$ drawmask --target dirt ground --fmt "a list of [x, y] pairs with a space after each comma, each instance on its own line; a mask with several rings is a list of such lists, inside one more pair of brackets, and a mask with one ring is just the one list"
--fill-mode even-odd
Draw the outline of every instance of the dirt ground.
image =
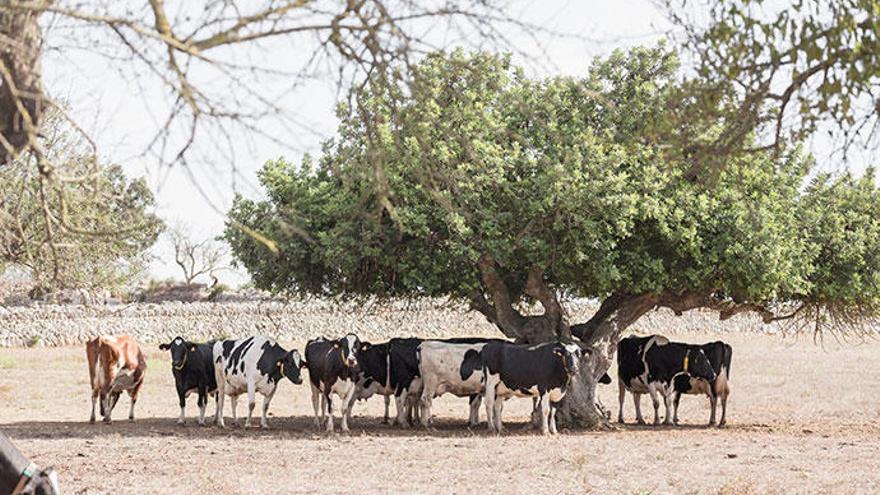
[[[167, 354], [150, 348], [146, 381], [134, 423], [127, 422], [128, 397], [121, 398], [112, 425], [88, 424], [90, 401], [84, 348], [0, 349], [0, 427], [39, 465], [55, 465], [67, 494], [125, 493], [140, 494], [186, 493], [473, 493], [485, 491], [527, 493], [863, 493], [880, 493], [880, 404], [876, 395], [880, 381], [880, 342], [822, 348], [809, 341], [796, 342], [768, 335], [724, 335], [734, 347], [728, 427], [707, 429], [708, 399], [695, 397], [682, 398], [682, 426], [669, 428], [628, 424], [608, 432], [565, 431], [553, 438], [519, 430], [528, 418], [531, 401], [513, 399], [504, 410], [508, 433], [499, 437], [466, 427], [467, 400], [447, 396], [436, 401], [437, 431], [405, 430], [381, 425], [382, 399], [357, 404], [351, 434], [324, 435], [313, 430], [309, 386], [284, 383], [272, 403], [269, 430], [196, 426], [192, 418], [184, 428], [174, 424], [179, 411]], [[601, 390], [601, 401], [617, 416], [617, 382]], [[692, 343], [716, 339], [718, 335], [669, 335]], [[629, 396], [625, 410], [628, 422], [635, 416]], [[188, 417], [198, 412], [192, 399]], [[642, 406], [650, 414], [649, 399]]]

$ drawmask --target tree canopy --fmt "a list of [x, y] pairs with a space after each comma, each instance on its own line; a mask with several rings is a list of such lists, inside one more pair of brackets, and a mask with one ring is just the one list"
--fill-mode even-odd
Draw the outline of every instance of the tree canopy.
[[[871, 169], [860, 179], [849, 175], [809, 177], [812, 159], [793, 146], [780, 155], [767, 152], [731, 156], [715, 181], [695, 181], [688, 175], [692, 165], [668, 148], [681, 145], [669, 132], [680, 124], [666, 109], [681, 95], [676, 55], [663, 46], [618, 53], [596, 63], [585, 78], [528, 79], [505, 58], [482, 54], [432, 54], [418, 68], [420, 86], [396, 93], [361, 92], [356, 117], [343, 119], [337, 139], [327, 144], [320, 159], [296, 165], [282, 159], [268, 162], [259, 176], [269, 198], [260, 202], [238, 197], [229, 217], [277, 242], [277, 254], [235, 228], [226, 229], [236, 260], [249, 270], [258, 286], [275, 291], [332, 295], [445, 296], [467, 300], [509, 336], [530, 341], [565, 334], [564, 312], [559, 302], [561, 294], [597, 298], [610, 307], [646, 298], [647, 310], [661, 304], [678, 310], [712, 306], [726, 317], [744, 311], [757, 311], [769, 320], [811, 310], [817, 324], [831, 323], [829, 309], [843, 315], [876, 310], [880, 301], [880, 204]], [[538, 301], [545, 311], [538, 320], [522, 314], [517, 303]], [[691, 131], [706, 136], [718, 132], [717, 125]], [[580, 325], [575, 332], [585, 337], [596, 328]], [[387, 200], [375, 191], [388, 190]], [[405, 101], [395, 107], [387, 99]]]

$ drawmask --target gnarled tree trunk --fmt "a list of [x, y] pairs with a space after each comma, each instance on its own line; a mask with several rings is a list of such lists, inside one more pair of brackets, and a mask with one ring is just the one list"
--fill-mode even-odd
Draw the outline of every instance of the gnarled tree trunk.
[[39, 10], [33, 6], [39, 6], [40, 2], [27, 2], [31, 5], [26, 7], [16, 0], [0, 1], [0, 166], [6, 163], [27, 147], [31, 140], [36, 138], [45, 105], [39, 67], [40, 56], [43, 48], [41, 30], [38, 22]]
[[490, 256], [483, 256], [479, 262], [484, 290], [473, 294], [470, 306], [483, 314], [507, 336], [519, 342], [531, 344], [556, 340], [578, 343], [585, 352], [580, 372], [573, 380], [557, 414], [557, 419], [561, 426], [595, 428], [607, 425], [607, 419], [597, 406], [597, 386], [599, 378], [611, 367], [618, 342], [628, 328], [646, 313], [659, 306], [669, 307], [678, 314], [699, 307], [713, 307], [712, 291], [700, 292], [666, 290], [658, 293], [636, 294], [612, 294], [604, 300], [596, 313], [586, 323], [570, 326], [554, 291], [545, 284], [542, 269], [536, 268], [530, 270], [524, 293], [541, 303], [545, 311], [539, 315], [523, 315], [513, 307], [511, 295], [503, 279], [498, 272], [499, 266]]

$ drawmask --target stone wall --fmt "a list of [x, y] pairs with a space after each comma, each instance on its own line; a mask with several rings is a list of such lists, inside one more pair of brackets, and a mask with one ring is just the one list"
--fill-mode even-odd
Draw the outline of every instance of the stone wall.
[[[499, 335], [498, 331], [479, 314], [467, 311], [466, 306], [433, 300], [414, 303], [359, 303], [324, 300], [255, 302], [134, 304], [109, 306], [59, 305], [39, 305], [28, 307], [0, 307], [0, 347], [78, 345], [99, 334], [130, 334], [143, 343], [155, 343], [167, 341], [178, 335], [195, 340], [265, 334], [282, 341], [302, 341], [319, 335], [334, 336], [353, 331], [366, 340], [378, 341], [397, 336]], [[776, 327], [762, 325], [758, 319], [744, 315], [719, 323], [716, 313], [692, 311], [679, 318], [668, 311], [662, 310], [645, 315], [631, 330], [646, 333], [672, 333], [704, 332], [714, 329], [721, 331], [776, 331]], [[584, 300], [566, 302], [571, 322], [584, 322], [596, 309], [595, 303]]]

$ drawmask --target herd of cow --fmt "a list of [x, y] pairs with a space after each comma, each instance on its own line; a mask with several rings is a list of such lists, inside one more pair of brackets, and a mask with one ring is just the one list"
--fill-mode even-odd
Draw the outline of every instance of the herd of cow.
[[[192, 343], [179, 336], [159, 348], [170, 352], [180, 409], [179, 423], [184, 423], [186, 396], [198, 393], [199, 424], [204, 425], [208, 398], [216, 397], [215, 423], [224, 427], [224, 397], [230, 396], [233, 420], [239, 395], [248, 393], [248, 413], [244, 425], [249, 427], [258, 391], [264, 398], [260, 425], [266, 428], [268, 407], [283, 377], [296, 384], [302, 383], [301, 369], [308, 368], [316, 426], [334, 429], [334, 395], [338, 397], [342, 431], [347, 431], [354, 401], [378, 394], [385, 396], [385, 420], [405, 425], [430, 426], [432, 399], [447, 392], [470, 400], [469, 425], [477, 426], [480, 403], [485, 403], [488, 428], [495, 432], [501, 432], [503, 403], [511, 397], [532, 397], [534, 417], [539, 417], [542, 433], [556, 433], [555, 410], [581, 366], [582, 350], [577, 345], [554, 342], [535, 345], [521, 345], [498, 339], [472, 338], [440, 339], [397, 338], [381, 344], [362, 342], [353, 333], [336, 340], [320, 338], [307, 342], [303, 356], [296, 350], [287, 351], [271, 339], [259, 336], [202, 343]], [[633, 394], [638, 423], [644, 423], [640, 408], [640, 395], [650, 393], [654, 407], [654, 424], [659, 424], [659, 396], [663, 398], [666, 409], [665, 423], [677, 422], [680, 394], [705, 394], [711, 398], [710, 426], [715, 422], [717, 400], [721, 398], [722, 410], [719, 426], [725, 424], [732, 348], [721, 341], [700, 345], [674, 343], [659, 335], [644, 337], [631, 336], [620, 341], [617, 350], [620, 410], [618, 420], [623, 423], [623, 406], [626, 390]], [[134, 420], [134, 409], [147, 369], [144, 354], [135, 340], [127, 336], [100, 336], [86, 343], [92, 390], [91, 422], [95, 422], [95, 407], [99, 401], [102, 418], [107, 423], [122, 392], [131, 396], [129, 419]], [[58, 476], [52, 468], [40, 469], [31, 462], [0, 431], [0, 492], [16, 495], [59, 495]], [[396, 401], [397, 417], [388, 417], [391, 397]], [[612, 382], [606, 373], [599, 381], [606, 384]], [[670, 415], [670, 397], [675, 411]]]
[[[543, 434], [556, 434], [555, 412], [574, 377], [578, 375], [583, 351], [578, 345], [552, 342], [535, 345], [516, 344], [502, 339], [472, 338], [433, 339], [397, 338], [377, 345], [361, 341], [354, 333], [336, 339], [317, 338], [307, 342], [303, 356], [296, 350], [287, 351], [270, 338], [258, 336], [196, 344], [179, 337], [158, 347], [170, 352], [180, 409], [179, 424], [185, 423], [186, 396], [198, 393], [199, 425], [205, 425], [205, 413], [209, 397], [216, 398], [214, 423], [224, 428], [224, 399], [229, 395], [233, 420], [237, 420], [237, 398], [247, 393], [248, 412], [243, 426], [250, 427], [258, 392], [263, 398], [260, 426], [267, 427], [268, 408], [282, 378], [301, 385], [303, 368], [308, 369], [316, 427], [334, 431], [334, 412], [339, 412], [341, 429], [347, 432], [354, 402], [379, 394], [385, 398], [384, 422], [405, 426], [432, 424], [432, 399], [447, 393], [469, 399], [469, 425], [478, 426], [480, 406], [485, 403], [488, 430], [501, 433], [504, 402], [513, 397], [533, 398], [533, 414]], [[678, 423], [678, 407], [681, 394], [705, 394], [711, 399], [710, 425], [715, 423], [717, 402], [720, 397], [722, 409], [719, 425], [725, 425], [732, 348], [721, 341], [698, 345], [671, 342], [660, 335], [624, 338], [618, 343], [619, 422], [624, 422], [623, 407], [626, 390], [633, 394], [637, 422], [644, 423], [640, 406], [641, 394], [650, 394], [654, 408], [654, 425], [659, 423], [660, 398], [665, 403], [665, 424]], [[127, 391], [131, 398], [129, 419], [134, 420], [134, 410], [147, 366], [138, 344], [129, 336], [103, 336], [88, 341], [87, 350], [92, 388], [92, 423], [98, 402], [103, 420], [110, 423], [111, 413], [122, 392]], [[393, 397], [397, 414], [390, 418], [389, 407]], [[607, 374], [600, 378], [600, 383], [611, 383]]]

